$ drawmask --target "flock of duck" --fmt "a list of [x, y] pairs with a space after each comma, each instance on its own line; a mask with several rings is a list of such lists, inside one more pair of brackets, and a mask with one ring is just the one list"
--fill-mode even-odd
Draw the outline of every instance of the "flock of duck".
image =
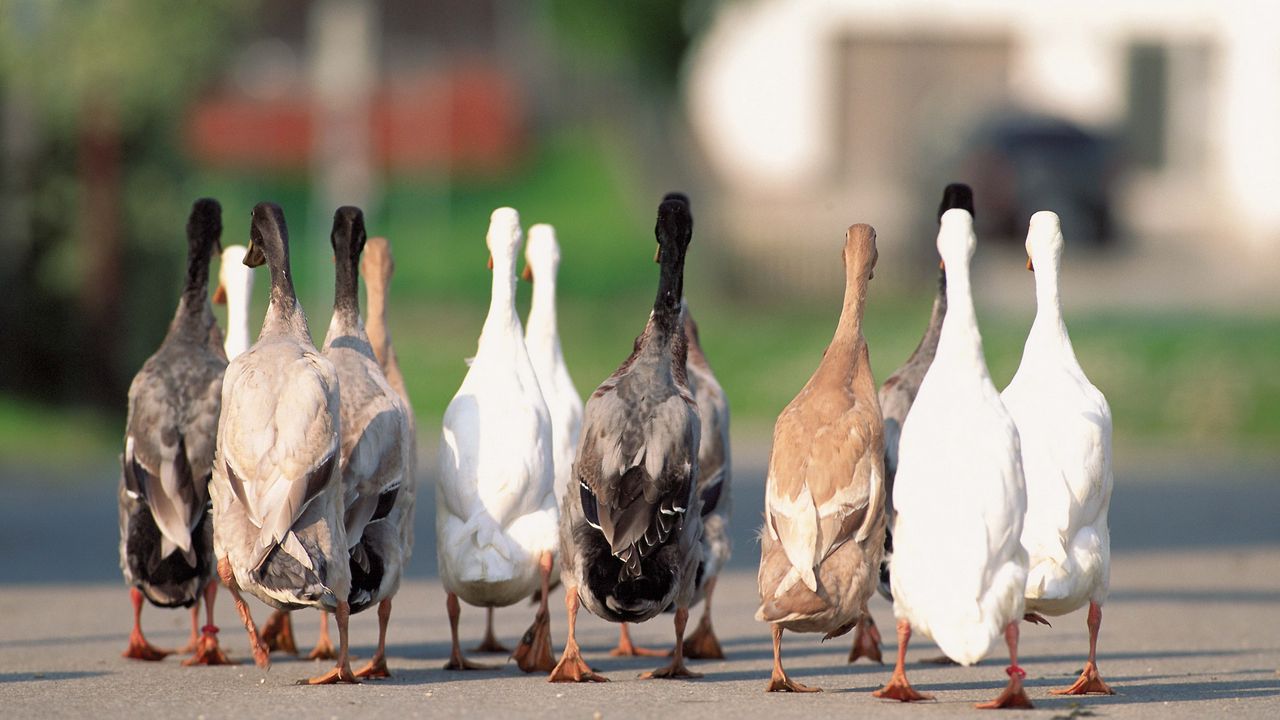
[[[767, 475], [756, 619], [772, 626], [774, 661], [769, 691], [815, 692], [789, 677], [780, 662], [783, 631], [855, 635], [849, 659], [880, 659], [880, 636], [866, 604], [877, 589], [893, 602], [899, 643], [893, 678], [874, 696], [905, 701], [929, 699], [906, 681], [905, 651], [914, 632], [931, 637], [953, 663], [976, 664], [1003, 635], [1010, 655], [1008, 687], [986, 707], [1030, 707], [1017, 657], [1019, 624], [1088, 607], [1089, 661], [1068, 694], [1112, 693], [1096, 669], [1096, 643], [1109, 582], [1110, 411], [1076, 360], [1063, 319], [1058, 284], [1063, 238], [1056, 214], [1034, 214], [1026, 243], [1038, 308], [1018, 371], [1004, 392], [997, 392], [986, 367], [970, 289], [969, 266], [975, 247], [972, 192], [955, 183], [947, 187], [938, 213], [941, 272], [928, 328], [911, 358], [877, 390], [861, 325], [877, 255], [875, 230], [864, 224], [848, 228], [842, 253], [847, 283], [836, 333], [809, 381], [777, 418]], [[253, 209], [248, 247], [221, 247], [221, 207], [202, 198], [189, 216], [186, 283], [168, 334], [131, 385], [120, 492], [121, 562], [135, 611], [127, 658], [158, 660], [169, 654], [146, 641], [139, 622], [144, 598], [157, 606], [192, 608], [188, 664], [226, 664], [212, 616], [218, 580], [230, 589], [258, 666], [269, 667], [271, 651], [298, 653], [289, 612], [309, 607], [321, 610], [320, 639], [310, 657], [336, 659], [333, 670], [301, 682], [319, 684], [389, 676], [384, 650], [391, 610], [413, 543], [417, 429], [384, 314], [393, 265], [387, 241], [368, 238], [360, 209], [338, 208], [331, 233], [336, 278], [333, 316], [322, 348], [315, 348], [291, 278], [288, 231], [280, 207], [264, 202]], [[730, 408], [701, 347], [682, 284], [694, 224], [687, 196], [671, 192], [659, 205], [655, 230], [660, 278], [653, 308], [630, 354], [583, 404], [566, 369], [557, 330], [555, 282], [561, 255], [551, 225], [530, 227], [524, 276], [535, 285], [526, 329], [516, 312], [516, 268], [524, 234], [515, 209], [494, 210], [486, 238], [493, 275], [490, 306], [467, 375], [443, 416], [436, 490], [436, 547], [453, 642], [447, 670], [479, 668], [462, 651], [457, 628], [462, 602], [489, 612], [482, 650], [507, 652], [493, 632], [493, 610], [533, 598], [537, 613], [512, 655], [522, 671], [547, 673], [551, 682], [605, 681], [584, 660], [574, 632], [579, 608], [622, 626], [616, 655], [660, 654], [670, 661], [644, 677], [695, 677], [685, 658], [723, 658], [709, 612], [717, 578], [729, 556]], [[379, 624], [377, 653], [357, 672], [349, 664], [348, 617], [376, 605]], [[643, 651], [631, 642], [626, 625], [648, 620], [673, 611], [675, 641], [670, 652]], [[253, 266], [270, 271], [269, 307], [257, 342], [249, 343], [248, 312]], [[569, 631], [559, 662], [552, 655], [548, 597], [563, 583]], [[214, 301], [228, 303], [225, 340], [208, 299], [209, 263], [219, 250], [223, 256]], [[259, 630], [244, 591], [277, 610]], [[689, 608], [702, 601], [705, 609], [696, 629], [686, 637]], [[359, 276], [366, 278], [368, 313], [360, 317]], [[328, 633], [330, 614], [339, 630], [336, 651]]]

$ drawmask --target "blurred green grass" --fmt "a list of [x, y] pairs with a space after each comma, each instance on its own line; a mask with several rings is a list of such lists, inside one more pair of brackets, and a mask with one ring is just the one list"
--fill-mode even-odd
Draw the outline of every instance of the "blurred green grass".
[[[442, 413], [465, 374], [486, 311], [490, 278], [483, 239], [491, 209], [503, 204], [518, 208], [526, 225], [549, 220], [556, 225], [563, 256], [560, 281], [560, 325], [566, 360], [584, 398], [625, 358], [647, 317], [657, 274], [653, 259], [652, 213], [658, 199], [638, 193], [620, 144], [603, 132], [580, 130], [553, 135], [522, 163], [513, 180], [499, 185], [474, 179], [446, 183], [437, 178], [398, 178], [388, 183], [381, 206], [368, 213], [369, 231], [390, 237], [398, 271], [392, 287], [391, 328], [425, 441], [432, 443]], [[1280, 351], [1280, 318], [1116, 312], [1074, 315], [1067, 319], [1081, 364], [1112, 405], [1118, 445], [1271, 451], [1280, 435], [1280, 377], [1275, 370]], [[841, 304], [838, 295], [821, 305], [729, 297], [717, 292], [713, 252], [695, 246], [690, 257], [689, 296], [709, 358], [731, 401], [736, 434], [749, 442], [767, 442], [774, 418], [810, 376], [832, 334]], [[269, 198], [283, 205], [290, 222], [295, 273], [317, 344], [321, 344], [331, 311], [332, 285], [327, 210], [313, 209], [304, 178], [254, 178], [210, 174], [194, 184], [198, 193], [221, 198], [226, 213], [224, 243], [246, 242], [249, 210], [258, 199]], [[119, 450], [125, 415], [124, 398], [117, 413], [46, 407], [0, 397], [0, 458], [12, 464], [72, 465], [106, 461]], [[929, 314], [931, 294], [900, 294], [872, 285], [864, 325], [876, 378], [883, 381], [914, 349]], [[978, 306], [992, 378], [1002, 388], [1017, 367], [1033, 309], [1015, 313]], [[259, 273], [253, 318], [265, 312], [265, 274]], [[529, 286], [520, 284], [521, 314], [527, 310]], [[165, 327], [148, 328], [157, 344]]]

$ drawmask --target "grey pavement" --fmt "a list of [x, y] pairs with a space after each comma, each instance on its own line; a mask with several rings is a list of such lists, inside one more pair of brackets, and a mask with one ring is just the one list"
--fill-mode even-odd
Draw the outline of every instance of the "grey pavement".
[[[347, 687], [294, 687], [293, 681], [327, 669], [311, 662], [280, 657], [265, 673], [248, 662], [248, 644], [226, 593], [219, 594], [217, 616], [225, 649], [247, 664], [231, 668], [182, 668], [175, 657], [154, 665], [121, 659], [132, 616], [117, 565], [113, 469], [107, 467], [76, 478], [12, 468], [0, 468], [0, 718], [21, 717], [541, 717], [745, 717], [840, 716], [875, 717], [981, 715], [970, 704], [993, 697], [1005, 680], [1003, 646], [974, 668], [940, 667], [917, 662], [937, 653], [929, 642], [911, 643], [908, 672], [918, 689], [936, 694], [937, 702], [910, 706], [876, 700], [868, 694], [887, 680], [890, 666], [845, 663], [850, 637], [820, 643], [818, 635], [786, 635], [783, 660], [797, 680], [825, 688], [820, 696], [765, 695], [771, 657], [767, 627], [754, 621], [756, 547], [753, 535], [763, 503], [763, 461], [740, 454], [735, 481], [735, 558], [717, 593], [715, 620], [728, 660], [692, 663], [707, 678], [695, 681], [640, 681], [637, 674], [656, 665], [652, 659], [609, 658], [617, 628], [586, 614], [580, 615], [580, 638], [589, 661], [614, 682], [603, 685], [552, 685], [521, 673], [510, 663], [497, 670], [455, 674], [440, 669], [449, 650], [443, 593], [434, 578], [433, 505], [429, 482], [420, 490], [418, 549], [393, 614], [389, 645], [392, 680]], [[1099, 655], [1101, 672], [1120, 694], [1082, 699], [1051, 697], [1047, 690], [1070, 683], [1088, 651], [1083, 611], [1055, 620], [1052, 628], [1024, 626], [1020, 657], [1037, 710], [1010, 714], [1031, 717], [1280, 717], [1280, 477], [1275, 462], [1145, 458], [1119, 467], [1112, 511], [1114, 557], [1111, 601], [1106, 605]], [[149, 638], [162, 647], [185, 643], [189, 613], [148, 607], [142, 618]], [[518, 606], [498, 611], [499, 633], [511, 645], [532, 618], [532, 608]], [[352, 645], [356, 655], [368, 658], [376, 637], [376, 619], [369, 613], [352, 618]], [[635, 629], [636, 641], [658, 648], [672, 642], [670, 616], [662, 616]], [[877, 597], [871, 607], [884, 632], [886, 660], [895, 652], [891, 607]], [[477, 642], [482, 629], [483, 611], [463, 607], [463, 636]], [[553, 637], [558, 650], [565, 635], [562, 593], [553, 594]], [[296, 614], [300, 644], [314, 639], [316, 614]], [[268, 610], [251, 600], [259, 622]]]

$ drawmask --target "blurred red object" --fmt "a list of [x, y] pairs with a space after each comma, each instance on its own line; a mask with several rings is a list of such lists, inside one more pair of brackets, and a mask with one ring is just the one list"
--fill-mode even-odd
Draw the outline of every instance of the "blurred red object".
[[[370, 107], [370, 124], [376, 163], [382, 169], [394, 172], [449, 171], [473, 175], [498, 174], [510, 170], [519, 158], [526, 141], [526, 116], [524, 104], [513, 81], [493, 68], [475, 65], [457, 69], [446, 75], [428, 75], [380, 87]], [[211, 167], [236, 170], [304, 171], [311, 162], [315, 134], [309, 96], [300, 93], [266, 101], [223, 90], [198, 102], [192, 109], [187, 122], [187, 146], [197, 162]]]

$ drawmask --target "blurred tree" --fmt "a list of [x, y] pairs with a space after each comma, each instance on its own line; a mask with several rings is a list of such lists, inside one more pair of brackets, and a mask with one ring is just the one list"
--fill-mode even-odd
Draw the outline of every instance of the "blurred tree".
[[595, 63], [602, 63], [617, 71], [632, 75], [652, 88], [674, 93], [682, 60], [689, 45], [710, 19], [717, 0], [656, 0], [613, 2], [594, 0], [547, 0], [548, 15], [562, 46], [570, 52], [578, 53]]
[[164, 0], [0, 0], [0, 101], [5, 155], [0, 249], [5, 256], [0, 297], [0, 386], [38, 399], [119, 405], [130, 375], [163, 334], [182, 273], [173, 271], [176, 258], [185, 257], [182, 230], [192, 193], [186, 182], [191, 171], [179, 148], [179, 131], [192, 98], [220, 71], [236, 19], [245, 17], [254, 0], [223, 0], [181, 3]]

